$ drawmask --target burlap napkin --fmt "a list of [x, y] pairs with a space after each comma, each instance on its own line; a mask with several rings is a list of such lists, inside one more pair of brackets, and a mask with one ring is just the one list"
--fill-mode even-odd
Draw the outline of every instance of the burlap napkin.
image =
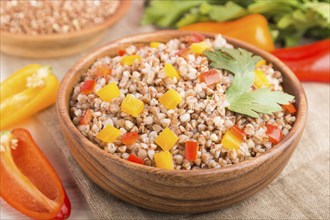
[[304, 86], [308, 97], [309, 105], [309, 117], [302, 139], [287, 166], [276, 180], [260, 192], [246, 200], [234, 206], [210, 213], [178, 215], [172, 214], [159, 213], [139, 208], [125, 202], [119, 200], [103, 190], [91, 181], [84, 173], [78, 165], [70, 153], [63, 139], [54, 107], [46, 110], [36, 116], [40, 121], [50, 132], [54, 140], [63, 152], [79, 188], [80, 188], [97, 219], [182, 219], [186, 218], [211, 219], [329, 219], [329, 151], [329, 124], [330, 86], [325, 84], [305, 84]]

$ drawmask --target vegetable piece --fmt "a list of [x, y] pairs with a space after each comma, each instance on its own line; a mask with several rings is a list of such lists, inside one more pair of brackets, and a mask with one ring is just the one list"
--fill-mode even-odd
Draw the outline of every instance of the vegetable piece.
[[88, 109], [84, 112], [84, 113], [80, 121], [80, 125], [85, 125], [89, 124], [93, 117], [92, 112], [92, 110]]
[[254, 72], [256, 64], [261, 58], [241, 48], [235, 49], [223, 48], [223, 52], [219, 50], [206, 52], [207, 58], [212, 61], [211, 66], [215, 68], [228, 70], [234, 74], [234, 78], [231, 85], [226, 93], [227, 100], [230, 104], [228, 108], [229, 110], [256, 118], [260, 116], [256, 113], [262, 113], [269, 114], [275, 112], [281, 111], [281, 106], [278, 104], [287, 104], [294, 99], [294, 96], [289, 95], [280, 91], [272, 91], [268, 88], [260, 88], [252, 91], [248, 91], [251, 87], [254, 81]]
[[221, 141], [221, 143], [225, 149], [229, 150], [232, 149], [238, 150], [240, 147], [242, 143], [243, 139], [246, 135], [237, 125], [235, 125], [228, 130], [227, 130]]
[[263, 16], [259, 14], [253, 14], [233, 21], [223, 22], [204, 22], [193, 24], [179, 28], [182, 30], [187, 30], [204, 32], [208, 32], [222, 34], [226, 36], [231, 37], [247, 42], [267, 51], [273, 51], [275, 48], [273, 41], [268, 29], [268, 24], [267, 19]]
[[156, 167], [164, 169], [173, 170], [174, 168], [172, 157], [172, 154], [168, 151], [162, 151], [164, 152], [155, 153], [154, 157], [155, 159]]
[[256, 68], [258, 68], [264, 65], [266, 65], [266, 62], [263, 58], [262, 60], [258, 61], [256, 65]]
[[159, 98], [159, 102], [163, 105], [168, 109], [175, 109], [182, 101], [182, 99], [179, 93], [176, 91], [172, 89], [169, 89], [168, 91], [161, 96]]
[[278, 126], [270, 124], [267, 124], [267, 129], [266, 133], [269, 138], [269, 141], [274, 144], [276, 144], [280, 142], [282, 140], [283, 136], [282, 131]]
[[134, 96], [130, 94], [126, 96], [121, 105], [121, 110], [126, 113], [134, 117], [138, 117], [141, 112], [143, 111], [144, 107], [144, 103], [140, 100], [134, 97]]
[[270, 87], [271, 85], [267, 78], [265, 74], [262, 70], [255, 70], [254, 73], [255, 77], [254, 75], [254, 86], [257, 88], [266, 87]]
[[95, 75], [100, 77], [104, 77], [108, 75], [111, 75], [112, 71], [113, 70], [108, 67], [104, 65], [99, 65], [101, 66], [97, 66], [96, 70]]
[[126, 54], [126, 51], [124, 50], [119, 50], [118, 53], [119, 56], [122, 56]]
[[92, 93], [95, 87], [96, 83], [96, 81], [94, 80], [86, 80], [83, 84], [80, 89], [81, 93], [87, 95]]
[[325, 82], [330, 83], [330, 39], [306, 45], [291, 48], [277, 49], [271, 53], [277, 57], [292, 69], [292, 70], [301, 81], [308, 81]]
[[185, 159], [192, 161], [196, 160], [197, 159], [198, 143], [194, 141], [186, 141], [185, 144]]
[[205, 82], [207, 86], [210, 86], [216, 84], [220, 81], [220, 76], [218, 72], [216, 70], [212, 69], [213, 70], [210, 70], [206, 72], [201, 73], [199, 78], [201, 82]]
[[178, 72], [171, 64], [167, 63], [166, 63], [164, 68], [165, 74], [169, 77], [173, 79], [175, 76], [178, 79], [180, 79], [180, 76]]
[[159, 42], [150, 42], [150, 47], [153, 48], [158, 48], [161, 43]]
[[139, 63], [141, 60], [141, 56], [137, 55], [126, 55], [128, 56], [124, 56], [121, 60], [121, 64], [123, 65], [127, 65], [130, 66], [134, 64], [136, 61], [136, 59]]
[[71, 203], [68, 197], [66, 192], [64, 190], [64, 202], [60, 211], [60, 213], [59, 211], [54, 219], [55, 220], [61, 220], [69, 218], [71, 213]]
[[183, 48], [179, 50], [176, 54], [177, 55], [184, 58], [188, 58], [187, 57], [191, 51], [190, 50], [189, 48]]
[[132, 162], [140, 164], [144, 164], [144, 161], [140, 158], [135, 155], [136, 154], [131, 153], [128, 158], [127, 160]]
[[164, 151], [167, 151], [171, 149], [175, 144], [178, 140], [178, 138], [169, 128], [165, 128], [158, 136], [155, 140], [155, 143], [159, 145]]
[[107, 143], [111, 143], [115, 141], [117, 137], [121, 134], [121, 132], [120, 130], [116, 128], [111, 125], [107, 125], [96, 135], [96, 139], [97, 138], [102, 141]]
[[201, 42], [205, 40], [205, 36], [204, 35], [197, 32], [195, 32], [191, 34], [186, 37], [186, 40], [191, 43], [196, 43]]
[[190, 49], [195, 55], [199, 55], [203, 54], [205, 50], [207, 50], [211, 49], [211, 45], [208, 43], [204, 41], [197, 43], [193, 43], [190, 45]]
[[120, 91], [118, 87], [115, 82], [112, 82], [110, 83], [99, 90], [95, 93], [104, 101], [109, 102], [116, 98], [120, 96]]
[[[6, 202], [26, 216], [36, 219], [51, 219], [56, 217], [61, 212], [65, 215], [61, 209], [65, 204], [65, 193], [59, 177], [54, 169], [38, 147], [28, 131], [24, 129], [15, 129], [10, 132], [6, 131], [1, 133], [1, 149], [0, 154], [1, 158], [0, 163], [0, 195]], [[68, 210], [64, 213], [67, 218], [70, 214], [70, 203], [67, 197], [67, 206]]]
[[297, 113], [296, 112], [297, 110], [296, 109], [292, 103], [290, 103], [286, 105], [282, 105], [282, 108], [291, 114]]
[[51, 105], [55, 102], [59, 83], [56, 77], [51, 71], [49, 66], [43, 66], [36, 64], [32, 64], [21, 69], [14, 73], [0, 84], [0, 129], [2, 130], [17, 123], [43, 109]]
[[122, 143], [126, 145], [131, 145], [135, 144], [137, 139], [138, 139], [138, 133], [136, 132], [129, 132], [125, 133], [122, 137]]

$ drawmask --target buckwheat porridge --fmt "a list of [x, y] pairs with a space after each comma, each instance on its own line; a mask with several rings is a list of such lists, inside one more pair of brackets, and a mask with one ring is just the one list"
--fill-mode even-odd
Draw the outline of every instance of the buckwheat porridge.
[[[199, 34], [193, 34], [176, 39], [172, 39], [165, 43], [155, 42], [142, 46], [131, 45], [123, 50], [119, 50], [117, 56], [98, 59], [82, 76], [80, 80], [74, 87], [70, 102], [70, 110], [73, 123], [84, 136], [108, 153], [133, 162], [166, 169], [187, 170], [222, 167], [231, 165], [255, 157], [271, 148], [283, 138], [291, 129], [296, 119], [293, 96], [287, 104], [276, 101], [281, 107], [275, 103], [278, 111], [267, 112], [264, 106], [251, 107], [252, 113], [246, 113], [237, 109], [244, 94], [235, 92], [238, 99], [234, 97], [235, 78], [239, 76], [239, 70], [234, 74], [235, 67], [226, 67], [226, 61], [221, 69], [221, 64], [232, 51], [239, 51], [231, 45], [219, 34], [213, 41]], [[273, 69], [272, 64], [267, 64], [264, 60], [255, 58], [253, 65], [255, 75], [247, 89], [246, 94], [256, 99], [255, 91], [266, 92], [284, 95], [281, 85], [282, 79], [281, 73]], [[232, 63], [239, 62], [238, 57], [234, 55], [230, 58]], [[252, 102], [258, 103], [264, 101], [275, 107], [267, 99]], [[242, 109], [250, 105], [243, 102]], [[217, 66], [212, 64], [217, 62], [216, 57], [220, 58]], [[244, 55], [248, 52], [240, 51]]]

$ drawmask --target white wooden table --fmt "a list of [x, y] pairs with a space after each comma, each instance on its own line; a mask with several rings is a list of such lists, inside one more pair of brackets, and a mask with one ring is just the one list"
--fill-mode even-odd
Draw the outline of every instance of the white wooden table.
[[[86, 201], [76, 184], [63, 156], [59, 149], [51, 138], [48, 132], [42, 126], [35, 117], [31, 117], [14, 126], [16, 128], [20, 127], [25, 128], [30, 131], [35, 140], [41, 149], [55, 168], [59, 175], [71, 201], [72, 207], [71, 219], [94, 219], [93, 215], [90, 210]], [[8, 56], [8, 55], [1, 53], [0, 58], [1, 81], [20, 68], [32, 63], [46, 64], [52, 66], [53, 71], [58, 78], [61, 79], [68, 69], [81, 57], [89, 51], [85, 51], [82, 53], [67, 57], [52, 59], [31, 59]], [[152, 27], [141, 27], [140, 21], [143, 11], [143, 0], [134, 0], [126, 16], [110, 29], [105, 37], [93, 48], [95, 48], [108, 42], [129, 35], [144, 32], [153, 31]], [[11, 207], [0, 198], [0, 219], [26, 219], [26, 217]]]

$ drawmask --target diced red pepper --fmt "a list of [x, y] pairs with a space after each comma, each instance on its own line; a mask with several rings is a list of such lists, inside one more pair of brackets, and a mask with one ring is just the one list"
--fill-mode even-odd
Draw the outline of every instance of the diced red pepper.
[[245, 138], [246, 136], [245, 132], [236, 125], [234, 125], [231, 129], [231, 131], [238, 139], [243, 140], [244, 136]]
[[112, 71], [112, 69], [104, 65], [100, 65], [102, 66], [97, 66], [97, 71], [96, 69], [95, 75], [98, 76], [105, 77], [103, 76], [111, 75]]
[[187, 39], [186, 40], [191, 43], [197, 43], [203, 41], [205, 38], [205, 36], [197, 32], [192, 33], [191, 35], [187, 36]]
[[136, 154], [131, 153], [128, 158], [127, 160], [132, 162], [140, 164], [144, 164], [144, 161], [140, 158], [135, 155]]
[[269, 138], [269, 141], [274, 144], [276, 144], [280, 142], [282, 140], [283, 136], [282, 131], [278, 126], [270, 124], [267, 124], [267, 129], [266, 133]]
[[183, 48], [179, 50], [175, 55], [177, 55], [184, 58], [187, 58], [187, 56], [190, 52], [190, 49], [188, 48]]
[[185, 144], [185, 159], [192, 161], [196, 160], [197, 159], [198, 143], [194, 141], [186, 141]]
[[83, 84], [81, 88], [81, 93], [87, 95], [92, 93], [96, 84], [96, 81], [94, 80], [86, 80]]
[[93, 117], [92, 112], [93, 111], [89, 109], [87, 110], [86, 110], [80, 121], [80, 125], [85, 125], [89, 124], [89, 123], [92, 119]]
[[199, 77], [201, 82], [205, 82], [207, 86], [208, 86], [218, 83], [220, 81], [220, 77], [217, 71], [213, 69], [211, 70], [210, 70], [206, 72], [201, 73]]
[[124, 50], [119, 50], [118, 53], [119, 56], [122, 56], [126, 54], [126, 51]]
[[138, 139], [138, 133], [136, 132], [129, 132], [125, 133], [122, 137], [122, 143], [126, 145], [131, 145], [135, 144], [137, 139]]
[[286, 105], [282, 105], [282, 108], [287, 111], [291, 114], [297, 113], [296, 112], [297, 110], [296, 109], [292, 103]]

